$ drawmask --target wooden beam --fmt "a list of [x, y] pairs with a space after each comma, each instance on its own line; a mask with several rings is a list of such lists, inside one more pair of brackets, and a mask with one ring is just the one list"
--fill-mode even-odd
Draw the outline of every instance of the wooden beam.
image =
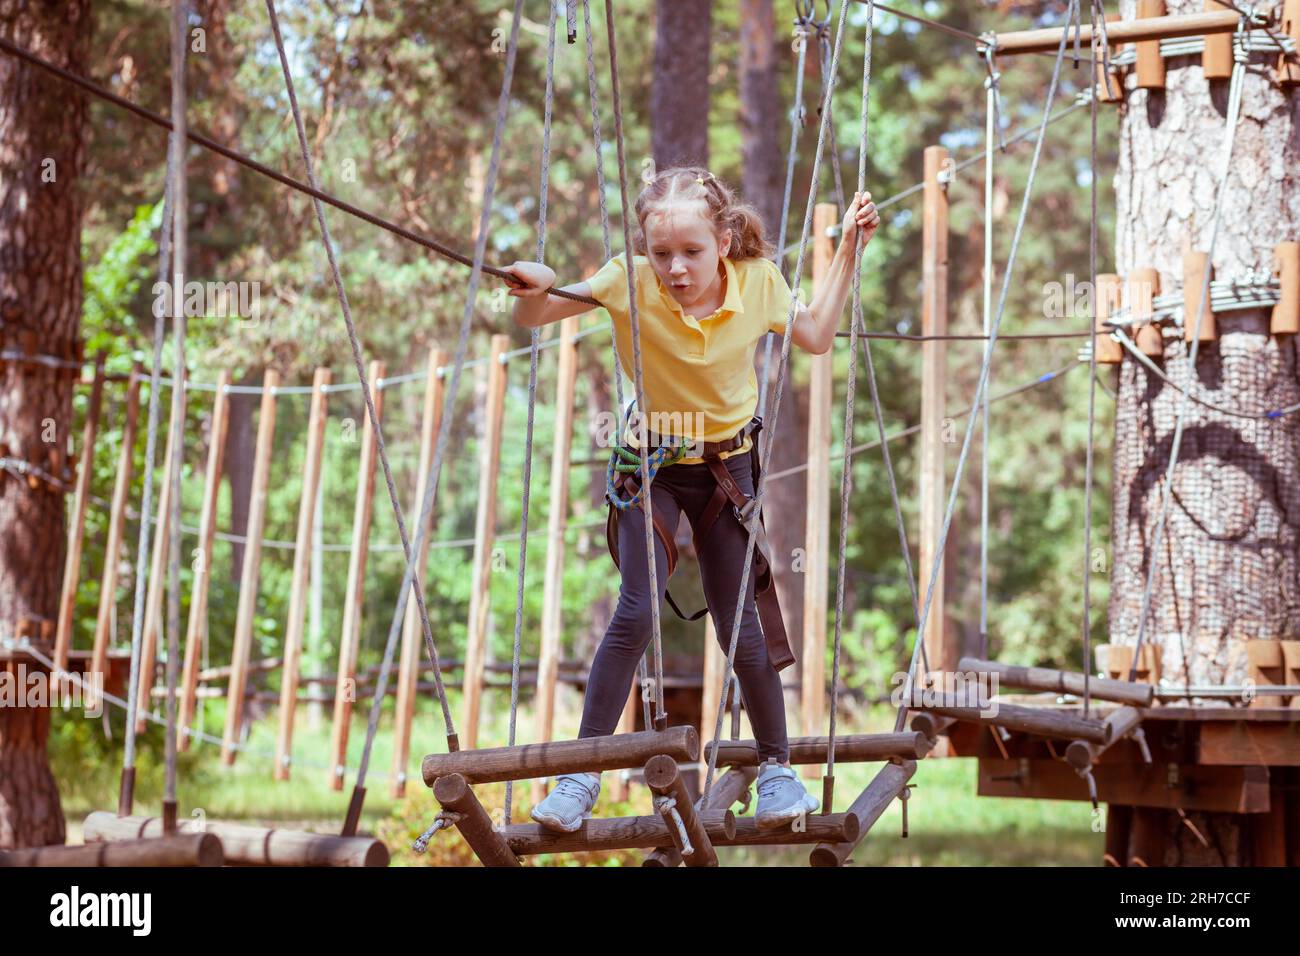
[[[920, 497], [920, 543], [917, 570], [918, 600], [924, 608], [933, 569], [935, 565], [945, 509], [945, 436], [946, 342], [936, 339], [921, 343], [922, 361]], [[948, 329], [948, 185], [940, 179], [952, 169], [947, 148], [932, 145], [924, 150], [922, 246], [922, 335], [944, 336]], [[951, 670], [955, 660], [946, 641], [944, 571], [940, 564], [934, 587], [934, 595], [923, 638], [930, 672]]]
[[107, 683], [107, 655], [110, 638], [110, 626], [114, 616], [120, 552], [126, 519], [127, 499], [130, 490], [139, 407], [139, 394], [143, 377], [141, 364], [136, 362], [130, 374], [126, 390], [124, 416], [113, 495], [111, 501], [105, 555], [90, 672], [102, 674]]
[[73, 617], [80, 577], [80, 567], [85, 528], [85, 519], [94, 467], [94, 448], [102, 406], [104, 382], [104, 357], [101, 353], [97, 356], [80, 446], [79, 467], [69, 524], [67, 549], [62, 584], [54, 653], [53, 686], [57, 695], [63, 685], [58, 676], [67, 669], [73, 634]]
[[492, 335], [487, 364], [487, 382], [483, 429], [479, 447], [479, 479], [465, 669], [462, 682], [464, 709], [462, 721], [464, 746], [472, 750], [477, 747], [483, 679], [483, 664], [487, 651], [490, 592], [497, 510], [497, 480], [499, 471], [502, 429], [506, 384], [506, 368], [502, 358], [509, 345], [508, 335]]
[[485, 867], [519, 867], [520, 863], [502, 834], [493, 827], [491, 820], [464, 777], [455, 773], [438, 778], [433, 785], [434, 796], [445, 810], [462, 815], [456, 827]]
[[1300, 766], [1300, 723], [1267, 723], [1244, 721], [1219, 721], [1200, 724], [1198, 736], [1197, 763], [1209, 766]]
[[[1235, 32], [1240, 19], [1237, 13], [1229, 11], [1172, 16], [1163, 16], [1129, 20], [1107, 25], [1107, 37], [1112, 46], [1120, 43], [1190, 36], [1210, 35]], [[998, 56], [1057, 51], [1065, 27], [1055, 27], [996, 34], [996, 51]], [[1080, 43], [1090, 44], [1092, 39], [1091, 24], [1082, 23], [1079, 31]], [[1069, 28], [1068, 44], [1073, 42], [1075, 31]]]
[[[505, 825], [499, 831], [515, 855], [535, 855], [544, 853], [577, 852], [648, 848], [670, 841], [669, 828], [659, 815], [607, 819], [588, 819], [573, 833], [554, 832], [534, 823]], [[715, 842], [735, 836], [736, 819], [730, 810], [706, 810], [698, 815], [709, 840]]]
[[[547, 534], [546, 564], [543, 579], [543, 601], [541, 614], [534, 739], [538, 741], [553, 740], [558, 668], [561, 653], [563, 585], [566, 551], [565, 531], [568, 523], [570, 464], [572, 445], [577, 364], [577, 345], [574, 337], [579, 328], [579, 316], [574, 315], [561, 321], [555, 404], [555, 431], [553, 437]], [[534, 783], [532, 798], [535, 804], [542, 796], [540, 783]]]
[[[345, 837], [283, 829], [258, 827], [212, 820], [179, 820], [178, 827], [182, 833], [211, 833], [221, 841], [227, 863], [272, 866], [381, 867], [389, 864], [389, 853], [383, 842], [369, 837]], [[119, 817], [115, 814], [99, 811], [88, 814], [82, 826], [86, 842], [113, 842], [161, 836], [162, 818], [137, 816]]]
[[[395, 798], [405, 795], [406, 774], [410, 756], [411, 736], [421, 663], [425, 655], [423, 625], [418, 604], [414, 597], [414, 582], [404, 616], [395, 708], [394, 750], [392, 771], [391, 792]], [[438, 374], [438, 369], [449, 364], [448, 352], [436, 347], [429, 352], [422, 418], [419, 468], [411, 528], [418, 525], [419, 515], [430, 477], [436, 442], [444, 412], [445, 379]], [[416, 579], [423, 583], [426, 579], [429, 548], [436, 519], [431, 511], [423, 543], [417, 558]]]
[[850, 812], [829, 814], [811, 813], [797, 819], [793, 823], [776, 828], [760, 829], [752, 816], [737, 819], [735, 837], [720, 839], [714, 842], [719, 846], [781, 845], [801, 845], [828, 842], [854, 842], [860, 837], [861, 827], [859, 819]]
[[1104, 865], [1114, 867], [1126, 867], [1128, 863], [1128, 847], [1133, 815], [1133, 807], [1120, 804], [1111, 803], [1107, 805], [1105, 831], [1105, 848], [1103, 858]]
[[[1223, 32], [1206, 36], [1202, 59], [1203, 75], [1206, 80], [1225, 80], [1231, 77], [1233, 66], [1233, 37], [1231, 33]], [[1220, 12], [1230, 10], [1229, 6], [1219, 0], [1204, 0], [1204, 12]]]
[[1105, 327], [1105, 323], [1118, 311], [1121, 299], [1122, 284], [1118, 275], [1109, 273], [1105, 273], [1097, 275], [1095, 317], [1097, 357], [1097, 364], [1119, 365], [1123, 363], [1124, 347], [1113, 338], [1111, 330]]
[[[1300, 242], [1284, 241], [1275, 246], [1276, 266], [1274, 272], [1280, 282], [1279, 300], [1272, 308], [1270, 330], [1273, 334], [1294, 334], [1300, 331]], [[1300, 0], [1295, 1], [1300, 7]]]
[[918, 690], [909, 707], [962, 720], [1003, 726], [1016, 730], [1059, 739], [1080, 739], [1102, 744], [1108, 743], [1110, 730], [1103, 721], [1053, 710], [990, 701], [983, 707], [966, 705], [960, 698], [949, 695], [934, 695], [935, 704], [929, 703], [930, 695], [924, 695]]
[[916, 761], [905, 760], [883, 766], [849, 809], [847, 814], [858, 822], [859, 834], [844, 840], [828, 840], [818, 845], [810, 854], [810, 866], [833, 867], [841, 866], [893, 800], [898, 799], [916, 770]]
[[663, 731], [644, 731], [632, 734], [599, 736], [570, 740], [434, 754], [425, 757], [422, 766], [423, 780], [431, 787], [438, 778], [451, 774], [461, 774], [472, 784], [524, 779], [568, 773], [596, 772], [642, 766], [652, 757], [662, 754], [681, 762], [693, 762], [699, 758], [699, 736], [694, 726], [672, 726]]
[[[958, 671], [997, 675], [999, 683], [1011, 687], [1084, 696], [1085, 674], [1045, 668], [1011, 665], [964, 656], [958, 664]], [[1155, 688], [1148, 684], [1139, 684], [1126, 681], [1104, 679], [1091, 676], [1088, 680], [1088, 690], [1092, 698], [1143, 707], [1151, 705]]]
[[[1135, 44], [1136, 50], [1135, 74], [1137, 89], [1165, 89], [1166, 66], [1160, 51], [1159, 38], [1149, 38]], [[1136, 14], [1137, 20], [1149, 20], [1163, 18], [1167, 12], [1164, 0], [1138, 0]], [[1113, 36], [1112, 28], [1107, 27], [1108, 36]]]
[[221, 756], [223, 764], [231, 767], [235, 760], [242, 723], [244, 697], [246, 690], [248, 660], [251, 648], [259, 579], [268, 484], [276, 417], [275, 389], [279, 383], [279, 374], [273, 369], [267, 369], [264, 374], [246, 531], [246, 541], [241, 572], [235, 632], [232, 650], [232, 666], [227, 695], [227, 708]]
[[[353, 704], [356, 699], [356, 672], [373, 506], [377, 457], [377, 436], [367, 413], [363, 417], [349, 560], [333, 707], [330, 751], [331, 765], [328, 776], [330, 788], [337, 791], [343, 788]], [[368, 375], [376, 418], [382, 422], [385, 392], [377, 386], [387, 371], [385, 363], [375, 360], [369, 364]]]
[[1167, 840], [1165, 829], [1167, 814], [1157, 809], [1141, 807], [1135, 807], [1131, 827], [1127, 865], [1133, 867], [1164, 866], [1164, 852]]
[[89, 843], [84, 845], [48, 846], [0, 851], [0, 867], [219, 867], [225, 863], [221, 841], [213, 833], [194, 833], [167, 837], [131, 840], [113, 843]]
[[[923, 732], [909, 732], [853, 735], [837, 735], [835, 743], [836, 762], [846, 763], [885, 760], [896, 758], [921, 759], [931, 750], [931, 741]], [[825, 736], [793, 738], [789, 740], [790, 764], [821, 764], [828, 760], [829, 738]], [[758, 766], [760, 762], [756, 742], [752, 740], [724, 740], [719, 747], [718, 766]], [[711, 741], [705, 746], [703, 760], [708, 760], [715, 743]]]
[[290, 776], [294, 722], [296, 711], [312, 547], [313, 522], [319, 490], [327, 414], [327, 397], [324, 389], [332, 380], [330, 369], [321, 367], [314, 372], [302, 475], [298, 519], [292, 570], [290, 596], [283, 646], [284, 667], [281, 676], [279, 720], [274, 771], [275, 780], [288, 780]]
[[[830, 492], [830, 448], [832, 436], [834, 360], [834, 350], [808, 357], [810, 379], [808, 389], [807, 470], [804, 477], [806, 498], [804, 549], [802, 651], [799, 658], [801, 681], [801, 724], [805, 734], [812, 735], [825, 726], [826, 686], [825, 670], [829, 568]], [[829, 232], [840, 221], [840, 211], [835, 203], [819, 203], [814, 207], [813, 286], [814, 295], [826, 283], [835, 251], [835, 239]], [[819, 775], [819, 767], [806, 767], [803, 776], [813, 778]]]
[[[1205, 767], [1183, 764], [1109, 764], [1103, 761], [1092, 768], [1099, 802], [1152, 807], [1192, 809], [1235, 813], [1254, 813], [1266, 811], [1269, 805], [1269, 786], [1267, 768], [1249, 767]], [[1088, 786], [1072, 767], [1060, 760], [1019, 758], [1007, 759], [980, 757], [977, 795], [982, 796], [1090, 801]]]
[[[218, 375], [210, 425], [210, 441], [206, 465], [203, 497], [199, 522], [198, 541], [187, 627], [185, 653], [181, 684], [182, 688], [178, 726], [183, 729], [190, 725], [194, 716], [197, 685], [203, 646], [207, 641], [209, 595], [219, 493], [229, 421], [229, 388], [231, 376], [229, 370], [222, 369]], [[183, 732], [178, 735], [177, 746], [179, 751], [189, 750], [191, 737]]]

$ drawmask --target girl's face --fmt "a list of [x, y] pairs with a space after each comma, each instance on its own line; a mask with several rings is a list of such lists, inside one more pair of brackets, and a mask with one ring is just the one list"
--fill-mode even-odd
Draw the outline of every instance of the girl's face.
[[728, 254], [731, 242], [731, 229], [723, 230], [721, 237], [716, 236], [711, 224], [701, 212], [701, 203], [684, 202], [661, 207], [647, 216], [644, 225], [648, 258], [655, 272], [679, 304], [687, 308], [710, 298], [720, 279], [720, 259]]

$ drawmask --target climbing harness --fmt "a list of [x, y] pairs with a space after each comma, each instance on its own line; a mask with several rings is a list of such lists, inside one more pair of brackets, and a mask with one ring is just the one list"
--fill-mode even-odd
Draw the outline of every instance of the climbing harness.
[[[693, 538], [697, 553], [727, 504], [743, 528], [752, 532], [754, 523], [754, 496], [743, 492], [729, 471], [720, 454], [742, 448], [747, 438], [752, 440], [749, 454], [754, 487], [758, 485], [761, 467], [756, 436], [762, 428], [762, 418], [754, 416], [731, 438], [716, 442], [700, 442], [699, 450], [718, 486], [700, 516]], [[643, 507], [649, 485], [642, 487], [639, 480], [640, 459], [632, 449], [617, 446], [612, 452], [607, 470], [606, 499], [609, 505], [606, 527], [607, 544], [616, 567], [620, 567], [618, 522], [620, 513], [634, 507]], [[760, 544], [755, 555], [755, 599], [771, 662], [778, 672], [796, 660], [788, 640], [769, 559]], [[650, 442], [649, 467], [650, 484], [663, 465], [679, 461], [690, 447], [674, 436], [660, 436], [650, 431], [646, 439]], [[678, 559], [674, 530], [667, 527], [658, 514], [651, 512], [654, 530], [664, 546], [668, 563], [668, 577], [672, 575]], [[677, 617], [687, 621], [696, 621], [708, 611], [706, 606], [690, 616], [683, 612], [666, 588], [665, 595]], [[761, 512], [758, 516], [758, 526], [765, 531]]]

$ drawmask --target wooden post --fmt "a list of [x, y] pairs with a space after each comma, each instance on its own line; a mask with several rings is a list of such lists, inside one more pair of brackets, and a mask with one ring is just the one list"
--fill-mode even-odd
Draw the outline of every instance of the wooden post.
[[139, 407], [139, 394], [143, 377], [141, 364], [136, 362], [128, 380], [121, 443], [110, 511], [105, 557], [90, 672], [101, 674], [107, 682], [107, 654], [116, 596], [118, 560], [126, 518], [127, 498], [129, 494]]
[[491, 820], [463, 776], [456, 774], [439, 778], [433, 785], [434, 796], [445, 810], [460, 814], [462, 818], [457, 824], [458, 830], [484, 865], [488, 867], [519, 867], [520, 863], [501, 833], [494, 829]]
[[[1204, 39], [1205, 44], [1202, 56], [1203, 75], [1206, 80], [1224, 80], [1230, 78], [1233, 67], [1233, 33], [1218, 33], [1211, 35], [1206, 35]], [[1227, 4], [1216, 0], [1204, 0], [1204, 12], [1218, 12], [1230, 9]]]
[[[813, 734], [823, 725], [825, 718], [826, 676], [825, 669], [829, 567], [830, 455], [834, 366], [833, 349], [824, 354], [809, 356], [810, 379], [806, 485], [805, 562], [803, 606], [803, 645], [799, 660], [801, 676], [801, 715], [804, 734]], [[818, 203], [814, 210], [813, 285], [815, 291], [825, 283], [835, 251], [835, 240], [829, 231], [839, 222], [839, 209], [834, 203]], [[820, 766], [804, 767], [804, 775], [812, 779], [820, 774]]]
[[[210, 441], [206, 466], [203, 499], [199, 525], [198, 542], [187, 628], [179, 718], [179, 728], [187, 728], [193, 719], [202, 646], [206, 640], [208, 625], [208, 604], [217, 507], [229, 418], [229, 402], [228, 391], [231, 375], [227, 369], [218, 373], [210, 429]], [[189, 750], [190, 736], [182, 731], [178, 737], [178, 751]]]
[[222, 762], [228, 766], [233, 765], [241, 727], [259, 579], [268, 482], [275, 426], [276, 409], [274, 389], [279, 385], [279, 374], [273, 369], [267, 369], [264, 375], [253, 470], [245, 546], [239, 593], [222, 749]]
[[316, 368], [314, 376], [302, 478], [289, 607], [284, 641], [279, 720], [274, 777], [278, 780], [289, 780], [292, 753], [293, 727], [297, 701], [314, 517], [319, 488], [327, 410], [326, 386], [330, 384], [332, 377], [329, 368]]
[[[700, 817], [696, 812], [676, 762], [670, 757], [661, 755], [651, 758], [645, 765], [644, 778], [647, 785], [657, 797], [666, 800], [657, 811], [667, 827], [670, 839], [688, 867], [712, 867], [718, 864], [717, 857]], [[676, 823], [679, 818], [689, 844], [689, 854]]]
[[[1158, 34], [1157, 37], [1143, 40], [1136, 43], [1137, 58], [1136, 63], [1137, 89], [1164, 89], [1166, 72], [1164, 61], [1160, 53]], [[1165, 16], [1165, 0], [1138, 0], [1136, 19], [1147, 19]]]
[[[343, 789], [352, 706], [356, 698], [356, 674], [362, 607], [364, 602], [365, 572], [369, 548], [377, 455], [376, 435], [367, 412], [363, 417], [360, 456], [345, 601], [340, 641], [332, 724], [330, 786], [335, 791]], [[376, 418], [383, 420], [384, 393], [378, 384], [386, 372], [385, 363], [372, 360], [368, 372]]]
[[69, 652], [72, 646], [73, 616], [78, 588], [86, 512], [94, 461], [94, 447], [101, 410], [104, 381], [104, 357], [101, 352], [96, 359], [79, 456], [80, 462], [68, 532], [68, 542], [61, 593], [54, 654], [53, 685], [56, 695], [62, 689], [60, 674], [67, 669]]
[[1158, 358], [1163, 356], [1163, 336], [1159, 326], [1153, 322], [1154, 312], [1153, 300], [1159, 289], [1159, 272], [1152, 268], [1136, 268], [1130, 271], [1127, 282], [1127, 292], [1130, 314], [1135, 323], [1129, 327], [1138, 349], [1149, 357]]
[[1167, 812], [1159, 808], [1138, 806], [1134, 808], [1127, 865], [1144, 867], [1163, 866], [1166, 835], [1164, 828]]
[[1271, 333], [1276, 334], [1294, 334], [1300, 330], [1300, 242], [1286, 241], [1275, 246], [1276, 264], [1275, 273], [1279, 280], [1280, 288], [1279, 302], [1274, 305], [1271, 315]]
[[[561, 322], [556, 391], [555, 419], [550, 486], [550, 508], [548, 516], [546, 564], [543, 580], [543, 602], [535, 704], [536, 708], [534, 739], [541, 742], [553, 739], [555, 700], [562, 631], [563, 578], [566, 552], [565, 533], [568, 519], [570, 459], [574, 416], [574, 400], [577, 365], [577, 348], [574, 336], [578, 329], [578, 316], [571, 316]], [[542, 796], [540, 782], [534, 782], [531, 798], [535, 804]]]
[[1216, 337], [1216, 326], [1214, 312], [1210, 301], [1211, 293], [1208, 288], [1205, 293], [1206, 300], [1202, 308], [1201, 297], [1207, 269], [1213, 277], [1213, 270], [1207, 253], [1189, 250], [1182, 256], [1183, 276], [1182, 283], [1184, 339], [1191, 343], [1199, 313], [1203, 311], [1200, 321], [1200, 338], [1201, 342], [1214, 341]]
[[[1279, 53], [1276, 65], [1276, 80], [1287, 89], [1300, 84], [1300, 57], [1294, 54], [1289, 57]], [[1285, 0], [1281, 22], [1281, 32], [1289, 36], [1295, 41], [1297, 50], [1300, 50], [1300, 0]]]
[[484, 431], [481, 439], [478, 505], [471, 587], [467, 645], [463, 679], [465, 746], [471, 750], [478, 746], [479, 713], [483, 684], [483, 668], [485, 660], [497, 505], [497, 483], [506, 383], [506, 370], [502, 357], [510, 342], [506, 335], [493, 335], [488, 360]]
[[[1096, 55], [1095, 78], [1095, 93], [1099, 103], [1114, 103], [1123, 102], [1125, 98], [1123, 80], [1118, 67], [1107, 73], [1105, 59], [1102, 54], [1101, 42], [1102, 38], [1100, 33], [1091, 40]], [[1108, 26], [1123, 19], [1119, 12], [1113, 12], [1106, 15], [1106, 22]], [[1110, 44], [1109, 56], [1112, 60], [1122, 50], [1123, 44]], [[1109, 41], [1109, 31], [1106, 37]]]
[[[394, 744], [391, 789], [393, 797], [404, 796], [419, 675], [424, 654], [423, 627], [413, 585], [404, 616], [398, 678], [396, 686]], [[420, 453], [415, 502], [410, 512], [412, 529], [418, 524], [420, 510], [425, 496], [444, 408], [445, 379], [439, 376], [438, 369], [449, 364], [447, 351], [432, 347], [428, 354], [426, 384], [422, 417]], [[431, 513], [416, 567], [417, 580], [423, 583], [426, 578], [427, 563], [434, 519]]]
[[[920, 477], [920, 541], [917, 580], [919, 607], [924, 607], [931, 575], [935, 565], [945, 509], [944, 406], [946, 382], [946, 342], [928, 340], [922, 344], [921, 472]], [[922, 335], [931, 336], [947, 334], [948, 236], [948, 207], [947, 184], [939, 178], [947, 175], [951, 167], [947, 148], [932, 145], [924, 151], [922, 265]], [[948, 671], [956, 660], [947, 647], [944, 569], [940, 564], [934, 587], [935, 592], [923, 639], [930, 671]], [[941, 745], [935, 756], [947, 754]]]
[[1114, 867], [1126, 867], [1128, 859], [1127, 850], [1132, 820], [1133, 810], [1132, 806], [1110, 803], [1107, 807], [1105, 838], [1104, 865]]
[[[756, 767], [737, 767], [728, 769], [715, 783], [711, 789], [701, 815], [707, 829], [710, 825], [711, 815], [719, 811], [728, 811], [733, 804], [740, 801], [748, 805], [749, 799], [748, 792], [757, 775]], [[642, 865], [646, 867], [673, 868], [682, 864], [682, 859], [676, 848], [666, 843], [647, 855]], [[735, 838], [734, 817], [731, 830], [720, 835], [726, 838]], [[719, 835], [710, 831], [710, 836], [716, 844]]]
[[1097, 364], [1121, 364], [1124, 352], [1123, 346], [1112, 337], [1110, 330], [1104, 325], [1117, 311], [1121, 297], [1121, 283], [1118, 275], [1106, 273], [1097, 275], [1096, 300], [1096, 330]]
[[[184, 456], [180, 448], [175, 447], [176, 417], [185, 413], [184, 386], [174, 384], [164, 458], [161, 488], [156, 500], [158, 506], [143, 622], [138, 685], [136, 734], [143, 734], [147, 726], [146, 714], [151, 711], [157, 646], [163, 610], [163, 598], [167, 584], [170, 522], [172, 511], [172, 475]], [[148, 475], [144, 479], [151, 482], [154, 476]], [[180, 430], [183, 439], [184, 428], [183, 423]], [[178, 398], [177, 389], [181, 390]]]

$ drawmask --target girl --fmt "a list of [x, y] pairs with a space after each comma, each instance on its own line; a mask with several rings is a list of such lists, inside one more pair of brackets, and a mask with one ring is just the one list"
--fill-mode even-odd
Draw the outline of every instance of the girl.
[[[655, 437], [688, 442], [730, 443], [736, 447], [718, 454], [746, 497], [754, 494], [749, 427], [758, 401], [754, 348], [766, 333], [784, 334], [792, 292], [775, 264], [758, 213], [702, 167], [677, 167], [658, 172], [637, 197], [634, 263], [648, 429]], [[754, 601], [754, 575], [750, 573], [734, 665], [761, 759], [755, 825], [765, 829], [782, 826], [819, 807], [790, 766], [781, 680], [770, 658]], [[617, 607], [592, 664], [578, 738], [613, 734], [652, 630], [643, 509], [624, 510], [618, 524], [621, 585]], [[878, 227], [879, 216], [868, 192], [855, 195], [843, 221], [842, 236], [827, 277], [809, 306], [799, 305], [791, 342], [808, 352], [822, 355], [830, 349], [844, 308], [859, 255]], [[732, 507], [722, 509], [699, 546], [701, 582], [724, 654], [730, 642], [748, 535]], [[684, 457], [662, 467], [651, 484], [651, 504], [656, 523], [675, 531], [683, 510], [694, 529], [718, 482], [702, 457]], [[512, 319], [529, 330], [588, 310], [591, 306], [547, 294], [557, 276], [542, 263], [516, 262], [506, 269], [524, 284], [509, 293], [518, 298]], [[610, 312], [623, 369], [631, 380], [634, 376], [627, 275], [623, 255], [610, 260], [591, 278], [563, 290], [596, 299]], [[589, 817], [601, 789], [599, 773], [560, 775], [552, 792], [531, 811], [532, 819], [552, 830], [573, 832]], [[656, 536], [657, 603], [662, 601], [668, 578], [665, 543]], [[624, 444], [637, 448], [636, 431], [629, 429]]]

